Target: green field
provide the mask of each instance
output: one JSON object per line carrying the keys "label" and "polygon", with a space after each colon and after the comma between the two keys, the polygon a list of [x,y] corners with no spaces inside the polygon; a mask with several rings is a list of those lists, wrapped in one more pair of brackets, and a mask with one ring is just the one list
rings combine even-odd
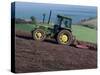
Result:
{"label": "green field", "polygon": [[95,29],[91,29],[86,27],[75,25],[72,26],[73,35],[75,35],[78,40],[89,42],[94,43],[98,42],[97,41],[97,31]]}
{"label": "green field", "polygon": [[35,26],[34,24],[16,24],[15,26],[16,30],[28,31],[29,32],[33,30]]}
{"label": "green field", "polygon": [[[73,35],[76,36],[76,39],[83,41],[94,43],[98,42],[97,41],[97,31],[94,29],[92,29],[85,27],[77,25],[72,25],[72,27]],[[16,30],[21,30],[30,32],[30,31],[34,30],[35,25],[29,24],[16,24],[15,26]]]}

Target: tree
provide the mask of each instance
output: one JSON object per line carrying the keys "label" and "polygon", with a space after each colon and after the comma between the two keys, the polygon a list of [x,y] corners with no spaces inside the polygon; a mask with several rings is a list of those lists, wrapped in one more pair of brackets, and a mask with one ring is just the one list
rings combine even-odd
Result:
{"label": "tree", "polygon": [[33,24],[36,24],[36,18],[33,16],[31,16],[30,19],[31,19]]}

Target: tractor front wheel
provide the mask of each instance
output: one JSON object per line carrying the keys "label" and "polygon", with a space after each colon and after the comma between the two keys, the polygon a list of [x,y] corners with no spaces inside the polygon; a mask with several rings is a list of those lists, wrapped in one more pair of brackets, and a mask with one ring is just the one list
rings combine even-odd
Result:
{"label": "tractor front wheel", "polygon": [[41,41],[43,41],[45,39],[46,35],[44,30],[40,29],[35,29],[37,30],[33,31],[33,35],[32,35],[34,40]]}
{"label": "tractor front wheel", "polygon": [[71,32],[70,32],[67,30],[62,30],[58,33],[57,38],[57,42],[60,44],[66,45],[70,45],[72,43],[73,39]]}

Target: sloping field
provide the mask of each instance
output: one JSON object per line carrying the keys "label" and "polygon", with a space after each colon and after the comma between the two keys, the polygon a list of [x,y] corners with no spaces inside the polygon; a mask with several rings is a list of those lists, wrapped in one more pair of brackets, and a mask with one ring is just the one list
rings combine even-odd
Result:
{"label": "sloping field", "polygon": [[15,66],[16,64],[15,68],[15,72],[21,73],[24,72],[28,72],[49,71],[66,70],[84,69],[96,68],[97,66],[97,52],[96,50],[84,49],[79,49],[74,47],[63,45],[56,44],[56,43],[51,41],[47,42],[46,41],[42,42],[38,42],[33,40],[32,38],[23,36],[19,36],[15,37],[16,39],[16,46],[15,53],[16,51],[15,56],[16,56],[15,61],[16,61]]}
{"label": "sloping field", "polygon": [[74,32],[72,32],[75,37],[76,35],[76,39],[80,40],[81,41],[89,42],[93,43],[97,43],[97,31],[94,29],[92,29],[85,27],[77,25],[73,25],[72,27],[72,31]]}

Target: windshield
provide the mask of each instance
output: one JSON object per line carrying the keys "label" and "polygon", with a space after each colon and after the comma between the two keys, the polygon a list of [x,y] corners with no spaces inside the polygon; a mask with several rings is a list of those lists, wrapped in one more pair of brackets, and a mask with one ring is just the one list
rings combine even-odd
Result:
{"label": "windshield", "polygon": [[71,21],[68,19],[63,19],[62,23],[62,27],[66,27],[71,28]]}
{"label": "windshield", "polygon": [[62,18],[58,18],[56,22],[56,25],[59,25],[61,27],[66,27],[71,28],[71,20],[69,19]]}

